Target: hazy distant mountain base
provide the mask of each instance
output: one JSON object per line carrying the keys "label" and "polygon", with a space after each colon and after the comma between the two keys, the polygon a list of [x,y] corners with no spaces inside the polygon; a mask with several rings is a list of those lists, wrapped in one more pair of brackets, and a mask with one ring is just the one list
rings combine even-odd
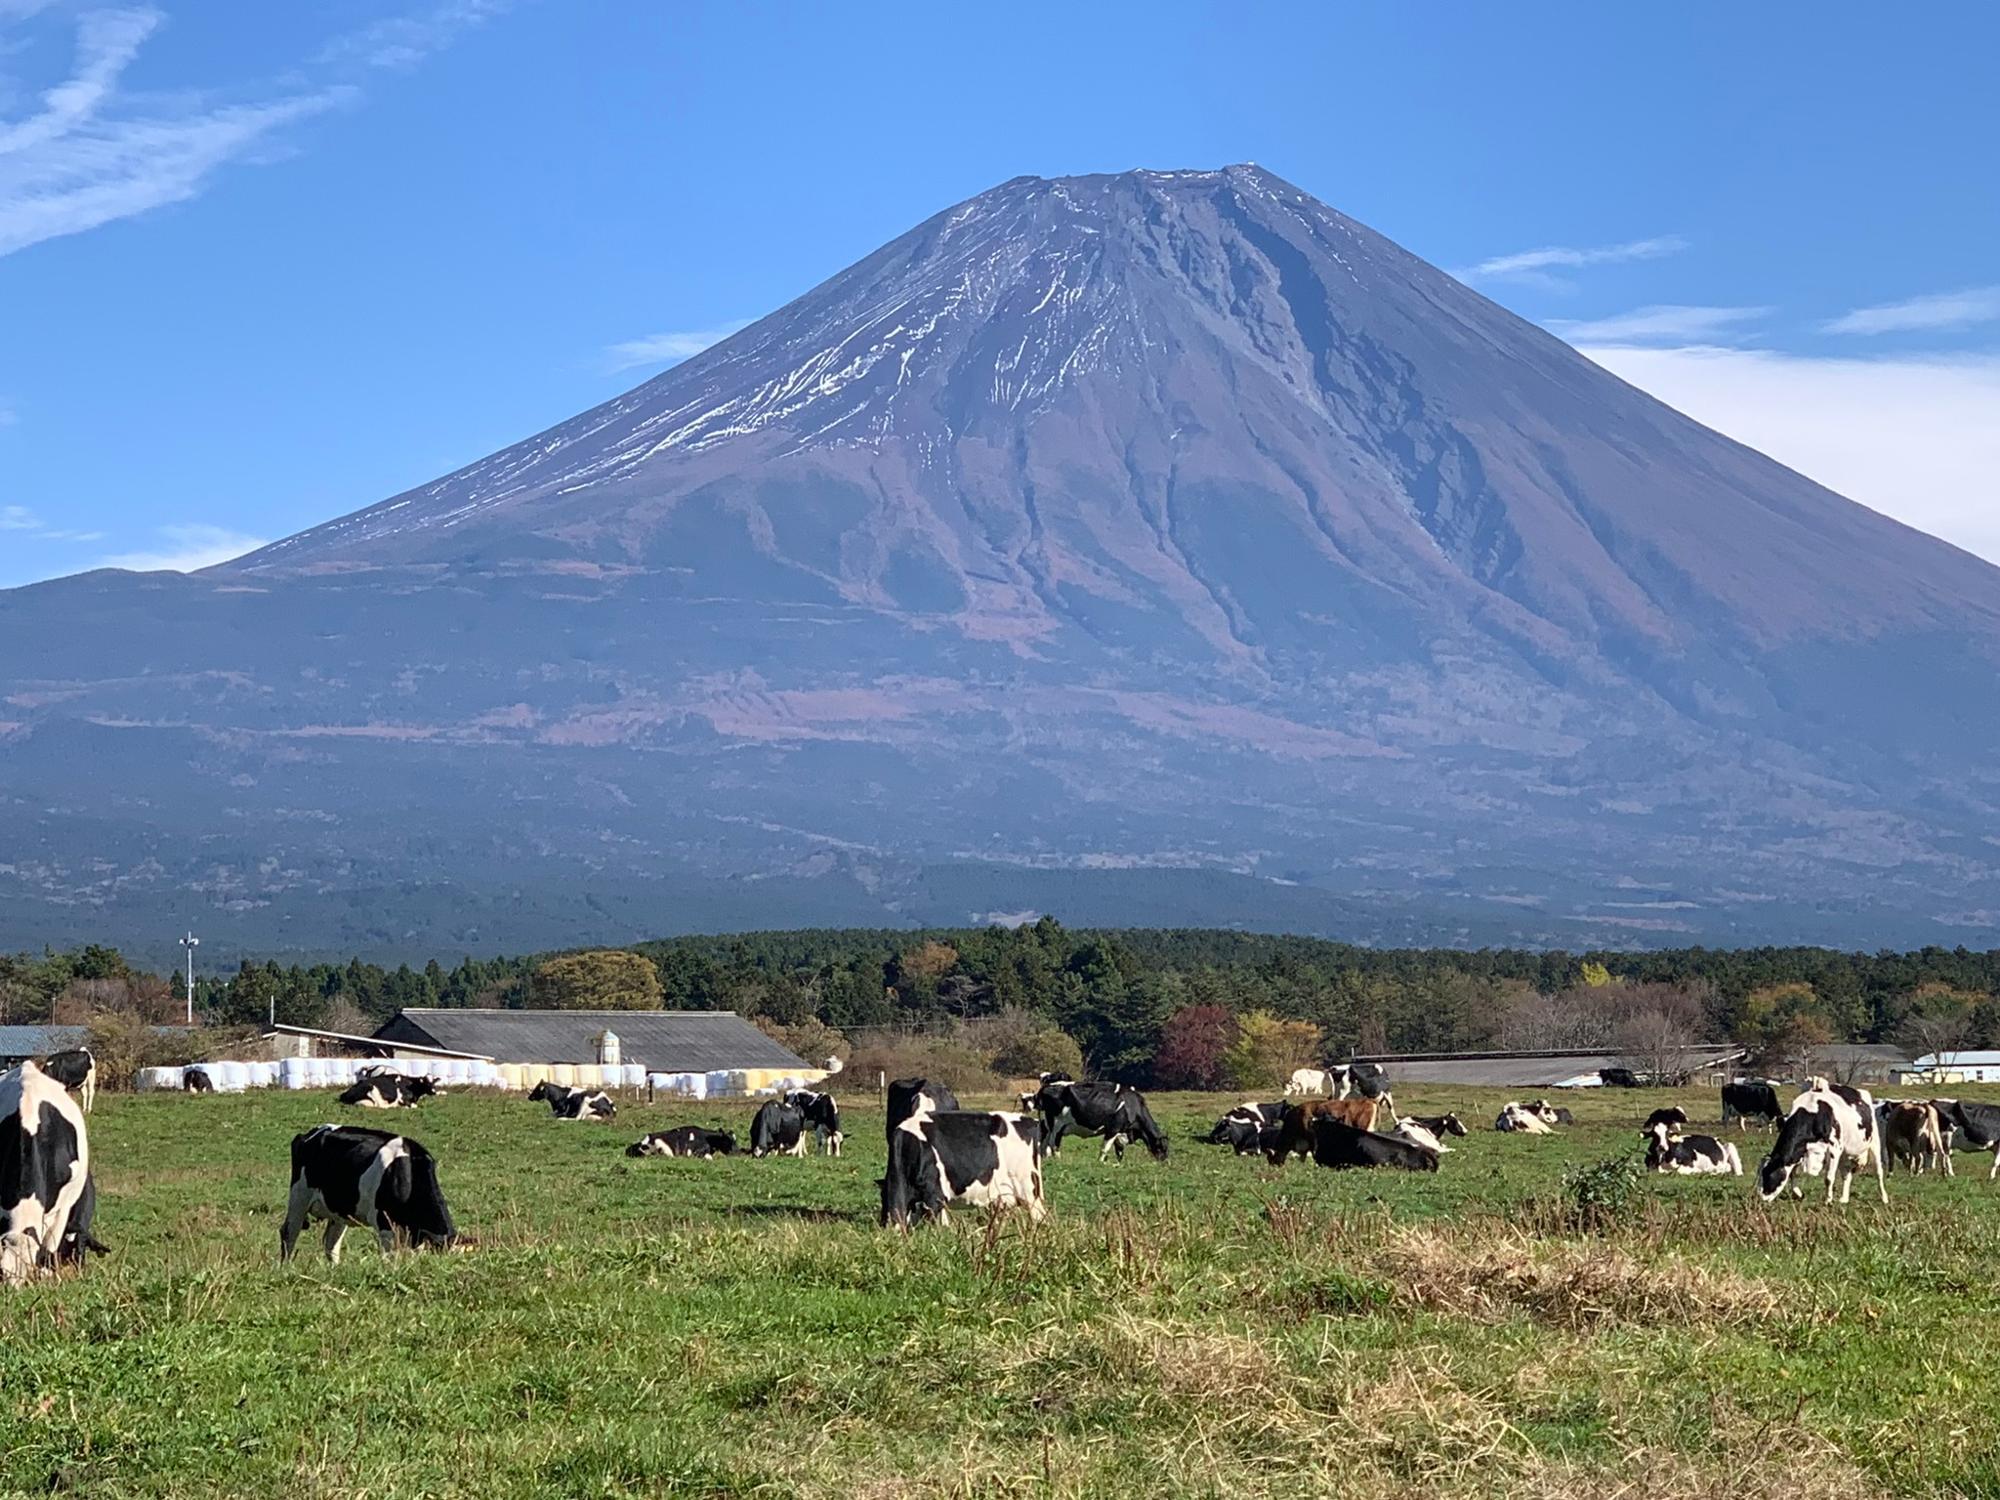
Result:
{"label": "hazy distant mountain base", "polygon": [[615,399],[446,476],[194,578],[103,573],[0,593],[0,905],[13,941],[134,937],[157,922],[236,922],[260,944],[323,952],[521,949],[701,928],[968,921],[1041,909],[1092,923],[1238,923],[1380,941],[1994,943],[2000,932],[2000,570],[1845,500],[1665,407],[1376,234],[1257,168],[1012,181],[938,215],[723,343]]}

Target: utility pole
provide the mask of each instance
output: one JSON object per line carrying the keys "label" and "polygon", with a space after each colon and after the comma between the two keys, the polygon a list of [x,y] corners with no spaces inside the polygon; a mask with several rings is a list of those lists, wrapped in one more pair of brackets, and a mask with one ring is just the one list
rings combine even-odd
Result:
{"label": "utility pole", "polygon": [[186,1019],[189,1026],[194,1025],[194,964],[195,950],[199,945],[199,940],[191,931],[179,942],[186,952]]}

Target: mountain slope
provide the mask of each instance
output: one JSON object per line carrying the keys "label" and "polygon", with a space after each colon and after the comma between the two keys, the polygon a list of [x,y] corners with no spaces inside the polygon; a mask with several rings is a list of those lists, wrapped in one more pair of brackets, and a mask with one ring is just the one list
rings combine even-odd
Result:
{"label": "mountain slope", "polygon": [[[920,911],[931,868],[1037,871],[1149,867],[1281,878],[1325,898],[1328,925],[1434,910],[1442,929],[1552,938],[1766,926],[1775,932],[1981,930],[1999,905],[1992,778],[1977,750],[1999,729],[2000,572],[1848,501],[1671,411],[1377,235],[1253,166],[1225,170],[1012,181],[935,217],[729,340],[607,404],[443,478],[189,581],[100,575],[0,596],[0,640],[13,647],[0,720],[0,833],[29,828],[44,857],[14,874],[23,913],[106,910],[135,898],[93,884],[37,814],[98,760],[146,749],[114,784],[149,811],[80,810],[114,847],[167,808],[207,803],[231,830],[208,849],[243,911],[311,913],[345,877],[417,879],[428,911],[453,870],[508,888],[593,882],[645,910],[652,881],[835,881],[891,913]],[[1153,911],[1129,919],[1200,917],[1213,894]],[[299,857],[243,869],[260,838]],[[1033,906],[1034,880],[987,880]]]}

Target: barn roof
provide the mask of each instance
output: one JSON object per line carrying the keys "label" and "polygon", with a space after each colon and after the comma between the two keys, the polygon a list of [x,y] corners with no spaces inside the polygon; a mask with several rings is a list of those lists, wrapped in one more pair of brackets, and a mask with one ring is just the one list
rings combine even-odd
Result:
{"label": "barn roof", "polygon": [[732,1011],[535,1010],[448,1008],[407,1008],[376,1030],[376,1038],[483,1056],[504,1062],[591,1063],[598,1061],[596,1039],[607,1028],[619,1036],[622,1060],[664,1072],[701,1072],[744,1069],[808,1070],[808,1064]]}
{"label": "barn roof", "polygon": [[52,1052],[84,1046],[87,1033],[86,1027],[71,1025],[0,1025],[0,1058],[12,1060],[42,1056]]}
{"label": "barn roof", "polygon": [[[1376,1058],[1393,1083],[1454,1084],[1469,1086],[1548,1088],[1589,1081],[1594,1083],[1600,1069],[1633,1066],[1630,1053],[1536,1052],[1390,1057]],[[1688,1047],[1679,1064],[1691,1072],[1704,1071],[1742,1056],[1741,1047],[1709,1045]]]}

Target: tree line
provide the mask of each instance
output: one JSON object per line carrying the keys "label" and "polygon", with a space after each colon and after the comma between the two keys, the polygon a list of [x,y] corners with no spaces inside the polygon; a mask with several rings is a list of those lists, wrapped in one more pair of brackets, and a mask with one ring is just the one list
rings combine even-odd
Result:
{"label": "tree line", "polygon": [[[194,1001],[203,1025],[247,1027],[267,1020],[365,1033],[403,1007],[631,1006],[733,1010],[777,1027],[852,1035],[944,1036],[983,1021],[1071,1039],[1093,1073],[1126,1080],[1179,1082],[1230,1077],[1303,1052],[1302,1063],[1370,1054],[1568,1046],[1638,1051],[1687,1041],[1738,1040],[1775,1055],[1836,1041],[1896,1041],[1920,1050],[2000,1044],[2000,950],[1938,949],[1869,953],[1790,947],[1585,952],[1369,948],[1327,940],[1196,929],[1072,929],[1049,917],[1025,926],[928,930],[809,930],[665,939],[631,946],[645,965],[585,954],[503,956],[391,968],[364,962],[302,964],[244,961],[232,972],[199,976]],[[109,1011],[174,1022],[184,1006],[174,975],[146,971],[112,948],[0,957],[0,1023],[77,1020]]]}

